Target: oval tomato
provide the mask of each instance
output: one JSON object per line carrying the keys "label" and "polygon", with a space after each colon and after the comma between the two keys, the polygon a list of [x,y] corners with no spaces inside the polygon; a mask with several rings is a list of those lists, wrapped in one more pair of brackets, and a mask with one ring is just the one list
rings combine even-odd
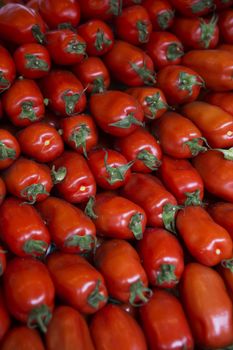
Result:
{"label": "oval tomato", "polygon": [[199,17],[207,14],[211,11],[214,10],[214,0],[170,0],[175,9],[183,15],[189,17]]}
{"label": "oval tomato", "polygon": [[223,11],[219,14],[219,18],[218,23],[220,31],[221,36],[225,44],[233,44],[233,11],[232,9],[228,9],[224,11]]}
{"label": "oval tomato", "polygon": [[0,45],[0,93],[8,89],[14,80],[16,75],[16,71],[15,64],[10,54],[7,50],[7,49]]}
{"label": "oval tomato", "polygon": [[226,229],[233,239],[233,203],[220,202],[216,202],[214,203],[207,208],[208,212],[211,216],[215,222]]}
{"label": "oval tomato", "polygon": [[82,18],[87,19],[98,19],[105,20],[112,19],[113,16],[118,16],[121,12],[121,0],[98,0],[98,2],[95,1],[97,0],[79,0],[81,11]]}
{"label": "oval tomato", "polygon": [[33,350],[45,350],[42,340],[39,334],[36,330],[23,326],[19,326],[11,329],[6,335],[2,344],[2,350],[15,350],[13,349],[22,350],[29,350],[33,348]]}
{"label": "oval tomato", "polygon": [[170,3],[166,0],[143,0],[143,5],[146,9],[147,10],[152,23],[153,29],[154,31],[166,30],[170,28],[173,22],[174,18],[174,12],[173,8]]}
{"label": "oval tomato", "polygon": [[0,168],[1,170],[5,169],[15,162],[15,160],[19,157],[20,153],[20,146],[17,139],[13,136],[14,135],[5,129],[0,129]]}

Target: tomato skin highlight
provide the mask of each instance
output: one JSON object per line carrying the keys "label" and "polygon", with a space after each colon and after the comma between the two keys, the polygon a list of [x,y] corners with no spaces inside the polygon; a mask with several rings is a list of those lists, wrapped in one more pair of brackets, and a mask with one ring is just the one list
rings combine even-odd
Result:
{"label": "tomato skin highlight", "polygon": [[6,335],[2,344],[2,350],[13,350],[17,348],[19,350],[29,350],[33,348],[35,350],[45,350],[42,340],[39,334],[36,330],[23,326],[19,326],[11,329]]}

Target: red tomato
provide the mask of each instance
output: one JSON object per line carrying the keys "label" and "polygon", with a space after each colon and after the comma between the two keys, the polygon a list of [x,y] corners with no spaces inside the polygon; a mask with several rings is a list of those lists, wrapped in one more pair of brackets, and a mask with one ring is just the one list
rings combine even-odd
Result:
{"label": "red tomato", "polygon": [[215,222],[226,229],[231,236],[233,241],[233,203],[218,202],[214,203],[209,207],[208,206],[208,211],[211,216]]}
{"label": "red tomato", "polygon": [[106,132],[112,135],[120,137],[129,135],[131,133],[139,127],[143,125],[142,123],[144,116],[142,108],[138,101],[133,97],[124,92],[116,90],[111,90],[103,93],[95,94],[90,97],[90,107],[91,113],[99,126]]}
{"label": "red tomato", "polygon": [[220,31],[220,34],[225,44],[233,44],[233,11],[232,9],[228,9],[224,11],[223,11],[219,14],[219,18],[218,23]]}
{"label": "red tomato", "polygon": [[19,157],[20,153],[20,146],[17,140],[10,132],[5,129],[0,129],[0,170],[5,169],[8,167]]}
{"label": "red tomato", "polygon": [[35,161],[21,157],[10,166],[5,172],[3,176],[7,189],[11,194],[25,200],[29,202],[27,203],[33,204],[37,201],[45,200],[49,194],[53,186],[52,179],[50,173],[50,169],[46,165],[37,163]]}
{"label": "red tomato", "polygon": [[195,18],[180,17],[176,17],[173,25],[172,29],[177,36],[182,42],[186,49],[212,49],[216,47],[218,43],[219,37],[219,29],[217,25],[218,17],[214,14],[211,19]]}
{"label": "red tomato", "polygon": [[104,22],[100,20],[96,19],[92,19],[78,27],[77,31],[80,36],[83,37],[86,43],[87,47],[87,53],[88,55],[97,56],[101,56],[106,53],[112,48],[114,40],[113,33],[110,27]]}
{"label": "red tomato", "polygon": [[[62,155],[53,162],[53,166],[52,170],[55,180],[57,177],[58,183],[54,185],[60,196],[70,203],[75,203],[86,202],[90,197],[95,195],[96,191],[96,183],[93,175],[85,159],[79,154],[75,152],[71,151],[65,151]],[[66,176],[64,176],[62,181],[58,181],[60,176],[59,171],[62,167],[65,171]]]}
{"label": "red tomato", "polygon": [[2,350],[15,350],[13,349],[22,350],[31,350],[29,349],[38,350],[45,350],[42,340],[39,334],[36,330],[23,326],[19,326],[13,328],[7,333],[2,344]]}
{"label": "red tomato", "polygon": [[94,350],[94,348],[87,324],[85,320],[81,314],[77,311],[70,307],[66,306],[58,306],[53,313],[53,317],[49,325],[48,330],[46,334],[46,350],[71,350],[75,349],[86,350]]}
{"label": "red tomato", "polygon": [[104,277],[108,291],[110,296],[124,303],[129,302],[134,306],[140,306],[146,303],[151,296],[152,292],[148,287],[148,282],[146,274],[140,262],[140,259],[135,249],[126,241],[122,240],[113,239],[104,242],[101,246],[97,248],[95,259],[95,263],[98,269]]}
{"label": "red tomato", "polygon": [[121,0],[98,0],[98,2],[95,0],[79,0],[81,11],[82,18],[87,19],[95,19],[97,18],[102,20],[106,20],[110,19],[114,16],[118,16],[121,12]]}
{"label": "red tomato", "polygon": [[[0,290],[0,321],[1,325],[0,332],[0,340],[1,342],[3,338],[7,332],[10,327],[11,321],[9,313],[6,307],[6,305],[3,294],[2,290]],[[12,348],[11,350],[13,350]]]}
{"label": "red tomato", "polygon": [[88,163],[98,185],[102,188],[111,190],[116,189],[122,186],[127,182],[130,177],[131,173],[130,167],[132,166],[132,162],[127,163],[127,159],[120,153],[116,151],[109,149],[98,149],[91,152],[88,157]]}
{"label": "red tomato", "polygon": [[45,30],[46,30],[45,24],[42,19],[37,12],[32,9],[20,4],[14,3],[10,3],[0,8],[0,38],[11,42],[15,44],[20,45],[28,43],[32,43],[36,42],[43,43]]}
{"label": "red tomato", "polygon": [[118,138],[115,143],[115,147],[122,153],[129,162],[134,162],[132,166],[132,171],[144,173],[149,173],[153,171],[158,169],[161,164],[162,152],[160,146],[157,141],[148,131],[143,128],[139,128],[126,137]]}
{"label": "red tomato", "polygon": [[148,12],[153,26],[153,30],[158,31],[162,30],[166,30],[171,27],[172,24],[174,19],[174,11],[170,3],[166,0],[144,0],[143,2],[143,6],[145,7]]}
{"label": "red tomato", "polygon": [[222,50],[196,50],[190,51],[183,56],[182,60],[182,64],[192,69],[201,76],[204,80],[207,87],[215,91],[228,91],[233,89],[232,71],[233,67],[233,58],[232,53]]}
{"label": "red tomato", "polygon": [[232,6],[233,4],[233,0],[214,0],[214,4],[217,10],[221,10]]}
{"label": "red tomato", "polygon": [[[233,245],[232,240],[228,232],[222,227],[213,221],[213,220],[206,210],[199,206],[189,206],[178,212],[176,223],[177,230],[184,241],[187,248],[193,257],[199,262],[204,265],[211,266],[217,265],[221,260],[230,258],[232,255],[232,251]],[[191,221],[193,225],[189,225]],[[205,233],[203,237],[203,232]]]}
{"label": "red tomato", "polygon": [[0,207],[0,233],[1,239],[13,253],[20,257],[33,256],[37,257],[45,255],[46,252],[50,243],[50,234],[39,214],[33,206],[26,204],[22,205],[22,201],[13,197],[8,197]]}
{"label": "red tomato", "polygon": [[163,117],[153,123],[154,133],[159,141],[163,152],[166,154],[175,158],[189,158],[207,150],[207,148],[203,146],[202,135],[200,131],[193,122],[179,114],[175,112],[168,112],[163,115]]}
{"label": "red tomato", "polygon": [[222,279],[217,272],[210,268],[197,263],[191,263],[186,266],[183,276],[180,289],[182,301],[184,305],[196,343],[203,348],[225,348],[233,342],[233,325],[232,314],[233,316],[232,304],[228,295]]}
{"label": "red tomato", "polygon": [[18,127],[24,127],[29,125],[42,119],[44,115],[45,110],[43,97],[39,88],[35,81],[27,79],[20,79],[15,81],[13,85],[7,90],[2,99],[3,107],[7,116],[14,125]]}
{"label": "red tomato", "polygon": [[182,55],[184,55],[183,46],[180,40],[173,34],[169,32],[151,32],[150,38],[148,42],[145,46],[145,49],[147,53],[151,58],[154,64],[155,68],[161,69],[162,68],[169,65],[176,65],[180,64]]}
{"label": "red tomato", "polygon": [[63,0],[59,1],[55,0],[39,0],[39,11],[44,20],[48,26],[52,29],[56,29],[60,25],[64,23],[69,23],[72,27],[76,27],[80,20],[80,8],[79,3],[75,0]]}
{"label": "red tomato", "polygon": [[67,304],[75,308],[79,311],[86,314],[90,314],[94,313],[105,305],[107,301],[107,291],[104,280],[101,274],[81,256],[72,254],[58,253],[49,254],[48,261],[48,268],[54,283],[57,296]]}
{"label": "red tomato", "polygon": [[75,77],[75,75],[68,71],[58,70],[52,70],[47,76],[42,79],[41,84],[42,91],[44,95],[49,101],[49,107],[58,115],[63,116],[71,116],[80,113],[85,109],[86,105],[86,101],[85,90],[82,85],[80,81]]}
{"label": "red tomato", "polygon": [[164,155],[162,163],[159,169],[159,173],[163,182],[166,187],[174,196],[179,204],[184,204],[186,205],[195,203],[200,205],[203,198],[204,192],[204,185],[202,179],[197,171],[191,164],[188,160],[184,159],[175,159]]}
{"label": "red tomato", "polygon": [[29,327],[33,327],[38,326],[45,333],[47,329],[46,327],[50,320],[52,315],[51,313],[54,303],[54,286],[46,266],[41,262],[32,258],[15,258],[8,262],[6,270],[3,276],[3,283],[5,296],[7,307],[12,316],[21,322],[27,322]]}
{"label": "red tomato", "polygon": [[141,320],[147,340],[151,349],[162,350],[181,350],[185,349],[190,350],[194,349],[194,340],[189,325],[182,307],[178,299],[167,291],[159,290],[156,289],[149,303],[140,308],[140,316]]}
{"label": "red tomato", "polygon": [[111,74],[116,80],[129,86],[133,86],[154,85],[156,81],[155,76],[154,67],[152,59],[141,49],[126,42],[118,40],[119,41],[115,41],[114,45],[110,52],[105,55],[104,61]]}
{"label": "red tomato", "polygon": [[183,252],[182,248],[177,239],[172,234],[165,230],[152,228],[146,230],[143,236],[143,239],[139,242],[138,247],[138,252],[147,275],[151,285],[160,287],[161,288],[173,288],[179,281],[183,272],[184,268],[184,263]]}
{"label": "red tomato", "polygon": [[148,226],[157,227],[161,227],[165,226],[165,228],[174,231],[174,219],[176,211],[176,200],[171,193],[168,192],[162,184],[160,180],[154,176],[147,174],[133,173],[130,178],[124,187],[122,191],[123,196],[139,205],[139,206],[143,208],[147,216],[147,222]]}
{"label": "red tomato", "polygon": [[168,107],[164,93],[160,89],[152,87],[138,87],[134,88],[131,88],[126,90],[126,92],[136,98],[136,99],[140,104],[143,110],[144,114],[145,117],[149,119],[156,119],[162,116],[166,111]]}
{"label": "red tomato", "polygon": [[[27,2],[27,7],[34,9],[35,11],[39,13],[39,0],[30,0],[28,1]],[[5,1],[7,0],[3,0]]]}
{"label": "red tomato", "polygon": [[70,65],[78,63],[83,59],[86,53],[86,43],[84,39],[73,31],[69,29],[58,29],[51,31],[47,32],[45,38],[46,42],[46,46],[48,50],[51,57],[55,64],[62,65]]}
{"label": "red tomato", "polygon": [[214,10],[214,5],[213,0],[170,0],[170,1],[177,11],[181,13],[183,15],[189,17],[199,17],[209,13],[210,11]]}
{"label": "red tomato", "polygon": [[[7,262],[6,256],[6,252],[2,246],[0,246],[0,275],[1,277],[4,273],[6,268]],[[1,335],[0,337],[1,339]]]}
{"label": "red tomato", "polygon": [[76,116],[63,119],[60,124],[62,132],[62,137],[65,143],[71,147],[71,148],[87,157],[87,153],[94,147],[97,145],[98,139],[98,133],[96,125],[93,119],[90,115],[84,114],[80,114]]}
{"label": "red tomato", "polygon": [[19,46],[14,53],[14,58],[17,70],[19,74],[25,78],[32,79],[36,79],[46,76],[51,67],[51,61],[49,53],[47,49],[42,45],[34,43],[30,43]]}
{"label": "red tomato", "polygon": [[[90,219],[79,209],[67,202],[55,197],[50,197],[37,205],[37,208],[48,227],[53,242],[55,243],[56,247],[64,252],[71,253],[86,253],[93,249],[95,242],[96,228]],[[0,211],[1,213],[1,206]]]}
{"label": "red tomato", "polygon": [[0,45],[0,93],[8,89],[14,80],[15,79],[16,71],[15,64],[9,52],[4,47]]}
{"label": "red tomato", "polygon": [[188,103],[196,100],[200,92],[201,87],[203,87],[204,83],[201,77],[193,70],[183,66],[174,65],[170,65],[163,68],[158,72],[157,79],[157,85],[164,93],[169,104],[174,105]]}
{"label": "red tomato", "polygon": [[217,106],[224,110],[226,112],[232,115],[233,117],[233,93],[231,92],[210,92],[204,97],[205,101],[209,103]]}
{"label": "red tomato", "polygon": [[124,311],[118,306],[109,304],[102,309],[96,313],[92,319],[90,326],[90,330],[95,347],[96,350],[109,349],[114,349],[116,345],[120,348],[126,350],[146,350],[147,348],[145,337],[140,327],[136,321],[128,314]]}
{"label": "red tomato", "polygon": [[232,258],[230,259],[221,261],[221,265],[218,266],[217,270],[221,276],[224,281],[228,293],[232,301],[233,301],[233,262]]}
{"label": "red tomato", "polygon": [[5,183],[1,177],[0,178],[0,205],[2,204],[5,198],[6,194],[6,187]]}
{"label": "red tomato", "polygon": [[152,26],[149,15],[145,7],[139,5],[136,5],[125,8],[120,15],[116,17],[115,24],[116,35],[121,39],[133,45],[140,45],[144,43],[148,42],[150,35],[152,31]]}
{"label": "red tomato", "polygon": [[22,130],[18,133],[17,137],[22,153],[27,156],[34,159],[39,162],[44,162],[42,163],[50,162],[54,160],[62,154],[64,150],[64,145],[61,137],[56,129],[49,125],[41,122],[42,123],[37,123],[30,125]]}
{"label": "red tomato", "polygon": [[103,236],[104,238],[131,239],[135,239],[139,240],[142,238],[145,228],[147,219],[144,210],[140,207],[134,203],[130,201],[111,192],[103,192],[98,194],[95,199],[91,198],[87,206],[85,211],[87,215],[91,217],[96,227],[99,236]]}

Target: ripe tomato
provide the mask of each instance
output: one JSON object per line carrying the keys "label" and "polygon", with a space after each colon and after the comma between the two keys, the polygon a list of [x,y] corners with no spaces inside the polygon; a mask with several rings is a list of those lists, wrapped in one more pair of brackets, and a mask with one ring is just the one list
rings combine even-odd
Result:
{"label": "ripe tomato", "polygon": [[193,122],[179,114],[175,112],[167,112],[160,118],[153,123],[153,131],[159,141],[163,152],[168,155],[175,158],[189,158],[207,150],[207,148],[203,146],[202,135],[200,131]]}
{"label": "ripe tomato", "polygon": [[233,10],[231,9],[225,9],[227,10],[223,11],[219,14],[219,18],[218,23],[220,31],[221,36],[225,44],[233,44]]}
{"label": "ripe tomato", "polygon": [[101,93],[95,94],[90,97],[90,107],[91,113],[99,126],[106,132],[112,135],[120,137],[129,135],[131,133],[139,127],[143,125],[142,123],[144,116],[142,108],[137,100],[132,96],[124,92],[116,90],[111,90]]}
{"label": "ripe tomato", "polygon": [[93,56],[101,56],[108,52],[112,47],[114,42],[114,38],[113,33],[110,27],[104,22],[100,20],[96,19],[93,19],[79,26],[77,30],[78,34],[82,37],[83,37],[86,43],[87,47],[87,54]]}
{"label": "ripe tomato", "polygon": [[35,161],[21,157],[16,161],[4,172],[3,177],[8,191],[13,195],[19,198],[26,200],[28,203],[33,204],[37,201],[45,200],[49,194],[53,186],[52,179],[50,173],[50,169],[46,165],[37,163]]}
{"label": "ripe tomato", "polygon": [[152,31],[152,26],[149,15],[145,7],[138,5],[134,5],[124,9],[120,15],[116,17],[115,22],[115,28],[117,37],[122,40],[128,42],[133,45],[140,45],[144,43],[148,42],[150,35]]}
{"label": "ripe tomato", "polygon": [[134,203],[112,192],[103,192],[98,194],[95,199],[92,198],[88,204],[85,211],[87,215],[91,217],[96,227],[99,236],[103,236],[104,238],[131,239],[135,239],[139,240],[142,238],[145,228],[147,219],[144,210]]}
{"label": "ripe tomato", "polygon": [[47,263],[48,263],[48,268],[54,283],[57,296],[67,304],[73,307],[82,313],[89,314],[94,313],[105,305],[107,301],[107,291],[104,280],[101,274],[81,256],[72,254],[67,254],[58,252],[49,255]]}
{"label": "ripe tomato", "polygon": [[171,27],[172,24],[174,19],[174,11],[170,3],[166,0],[144,0],[143,2],[143,6],[145,7],[149,14],[149,16],[151,20],[154,32],[155,31],[157,31],[166,30]]}
{"label": "ripe tomato", "polygon": [[71,350],[75,349],[86,350],[94,350],[94,348],[87,324],[83,316],[77,311],[70,307],[66,306],[60,306],[55,309],[51,322],[48,327],[48,330],[46,334],[46,350]]}
{"label": "ripe tomato", "polygon": [[177,239],[172,234],[167,231],[163,229],[154,228],[150,228],[145,230],[143,237],[140,241],[138,245],[138,252],[147,275],[151,285],[160,287],[161,288],[173,288],[179,281],[183,272],[184,268],[184,263],[183,252],[182,248]]}
{"label": "ripe tomato", "polygon": [[2,344],[1,350],[13,350],[15,349],[20,350],[31,350],[29,349],[38,350],[45,350],[42,340],[38,332],[25,326],[19,326],[11,329],[6,335]]}
{"label": "ripe tomato", "polygon": [[91,149],[97,145],[98,139],[98,133],[96,125],[93,119],[90,115],[84,114],[78,114],[80,115],[62,119],[60,125],[62,132],[62,137],[65,143],[77,152],[87,157],[87,154]]}
{"label": "ripe tomato", "polygon": [[[67,201],[71,203],[75,203],[86,202],[90,197],[95,195],[96,191],[96,183],[93,175],[84,157],[77,153],[73,151],[66,151],[52,163],[52,173],[55,180],[55,187],[61,197]],[[60,173],[59,168],[64,170],[65,177],[60,182]]]}
{"label": "ripe tomato", "polygon": [[62,117],[75,115],[82,112],[86,106],[86,101],[85,90],[82,85],[80,81],[71,72],[62,70],[53,70],[46,76],[41,80],[41,87],[43,94],[49,101],[49,106],[53,112]]}
{"label": "ripe tomato", "polygon": [[106,20],[110,19],[114,16],[118,16],[121,12],[121,0],[98,0],[98,2],[95,0],[79,0],[79,2],[81,10],[81,14],[82,18],[87,19],[96,19]]}
{"label": "ripe tomato", "polygon": [[5,198],[6,194],[6,187],[5,183],[1,177],[0,178],[0,205],[2,204]]}
{"label": "ripe tomato", "polygon": [[164,155],[162,163],[159,169],[159,173],[163,182],[165,186],[174,196],[179,204],[184,204],[186,205],[195,203],[200,205],[204,195],[204,186],[203,181],[196,169],[194,168],[188,160],[184,159],[175,159],[171,157]]}
{"label": "ripe tomato", "polygon": [[[39,13],[39,0],[30,0],[28,1],[27,2],[27,7],[34,9],[35,11]],[[12,2],[11,0],[9,1]],[[15,1],[18,2],[17,0]],[[7,0],[3,0],[5,1]]]}
{"label": "ripe tomato", "polygon": [[83,86],[87,87],[87,93],[99,93],[103,92],[109,88],[110,82],[110,78],[109,73],[105,65],[101,59],[97,57],[88,57],[78,64],[74,65],[72,68],[73,73],[76,75],[81,82]]}
{"label": "ripe tomato", "polygon": [[208,212],[211,216],[215,222],[226,229],[233,239],[233,203],[220,202],[216,202],[209,206],[208,208]]}
{"label": "ripe tomato", "polygon": [[144,114],[145,117],[149,119],[156,119],[160,117],[166,112],[168,107],[164,93],[160,89],[152,87],[138,87],[134,88],[131,88],[126,90],[126,92],[136,98],[136,99],[140,104],[143,110]]}
{"label": "ripe tomato", "polygon": [[191,350],[194,348],[194,340],[189,325],[182,307],[178,299],[167,291],[159,290],[155,290],[153,295],[148,304],[144,305],[140,310],[140,317],[148,343],[149,343],[150,349],[163,350],[180,350],[184,349]]}
{"label": "ripe tomato", "polygon": [[233,0],[214,0],[214,5],[217,10],[221,10],[232,6],[233,4]]}
{"label": "ripe tomato", "polygon": [[195,340],[198,346],[209,348],[224,348],[233,343],[233,334],[232,330],[233,326],[232,314],[233,316],[232,304],[222,279],[217,272],[210,268],[197,263],[191,263],[186,266],[181,283],[180,289],[181,295],[181,299],[184,305]]}
{"label": "ripe tomato", "polygon": [[[10,327],[11,323],[11,321],[9,313],[6,307],[6,303],[5,302],[3,293],[1,288],[0,293],[0,321],[1,325],[0,332],[0,340],[1,342]],[[13,350],[12,348],[11,350]]]}
{"label": "ripe tomato", "polygon": [[7,50],[7,49],[0,45],[0,93],[9,88],[12,83],[14,80],[16,75],[16,71],[15,64],[10,54]]}
{"label": "ripe tomato", "polygon": [[35,81],[27,79],[20,79],[15,81],[13,85],[9,88],[3,96],[2,101],[4,110],[10,120],[15,126],[20,127],[24,127],[29,125],[42,119],[44,115],[45,110],[43,97],[39,88]]}
{"label": "ripe tomato", "polygon": [[157,141],[148,131],[143,128],[139,128],[126,137],[118,138],[115,143],[116,149],[120,151],[125,157],[129,162],[134,162],[132,166],[132,171],[144,173],[149,173],[153,171],[158,169],[161,164],[162,152],[160,146]]}
{"label": "ripe tomato", "polygon": [[157,85],[164,93],[169,104],[172,105],[182,104],[194,101],[196,100],[200,92],[201,87],[203,87],[204,83],[201,77],[193,70],[183,66],[174,65],[170,65],[163,68],[158,72],[157,79]]}
{"label": "ripe tomato", "polygon": [[20,146],[17,140],[13,135],[13,134],[8,131],[5,129],[0,129],[0,168],[1,170],[5,169],[11,165],[18,158],[20,154]]}
{"label": "ripe tomato", "polygon": [[146,350],[147,348],[145,337],[140,327],[136,321],[128,314],[118,306],[109,304],[103,308],[95,314],[91,321],[90,328],[91,335],[95,346],[95,350],[110,349],[114,349],[116,343],[121,349],[128,350]]}
{"label": "ripe tomato", "polygon": [[213,0],[170,0],[175,9],[183,15],[189,17],[199,17],[207,14],[214,9],[214,5]]}
{"label": "ripe tomato", "polygon": [[[1,277],[4,273],[6,268],[7,263],[6,254],[7,253],[4,249],[3,246],[0,246],[0,275]],[[0,337],[1,339],[1,335]]]}
{"label": "ripe tomato", "polygon": [[29,327],[33,327],[38,326],[42,332],[46,332],[46,328],[52,316],[51,312],[54,304],[54,286],[46,266],[41,262],[32,258],[15,258],[8,262],[6,270],[3,276],[3,284],[7,308],[14,318],[22,322],[27,322]]}
{"label": "ripe tomato", "polygon": [[180,64],[182,55],[184,55],[183,46],[181,42],[173,33],[167,32],[151,32],[150,38],[148,42],[145,46],[145,49],[147,53],[151,58],[154,64],[155,68],[161,69],[162,68],[169,65],[176,65]]}
{"label": "ripe tomato", "polygon": [[51,67],[51,61],[49,53],[47,49],[42,45],[35,43],[30,43],[19,46],[14,53],[14,59],[18,73],[25,78],[30,79],[36,79],[46,76]]}
{"label": "ripe tomato", "polygon": [[154,85],[156,81],[155,76],[154,67],[152,59],[141,49],[126,42],[118,40],[119,41],[115,41],[114,45],[110,52],[107,53],[104,58],[104,61],[111,74],[116,80],[129,86],[133,86]]}
{"label": "ripe tomato", "polygon": [[44,35],[46,28],[45,24],[42,19],[37,12],[32,9],[20,4],[16,3],[9,3],[4,6],[0,8],[0,38],[11,42],[18,45],[37,42],[42,43],[44,39]]}
{"label": "ripe tomato", "polygon": [[27,204],[22,205],[22,201],[13,197],[8,197],[0,207],[0,233],[1,239],[13,253],[20,257],[33,256],[37,257],[39,256],[43,256],[46,252],[50,243],[50,234],[43,221],[34,207]]}
{"label": "ripe tomato", "polygon": [[152,292],[148,287],[148,282],[146,274],[140,262],[140,259],[136,251],[127,241],[115,239],[112,239],[104,242],[99,248],[98,246],[95,256],[95,264],[97,268],[103,276],[110,296],[124,303],[129,302],[134,306],[140,306],[147,302],[151,296]]}
{"label": "ripe tomato", "polygon": [[60,25],[64,23],[69,23],[72,27],[76,27],[80,20],[80,8],[79,3],[75,0],[62,0],[58,2],[57,0],[41,0],[38,2],[39,8],[39,12],[48,26],[52,29],[56,29]]}
{"label": "ripe tomato", "polygon": [[233,262],[232,258],[230,259],[224,260],[220,263],[222,264],[218,266],[217,270],[221,276],[224,281],[228,293],[233,303]]}
{"label": "ripe tomato", "polygon": [[231,92],[211,92],[206,95],[205,96],[204,98],[206,102],[217,106],[224,110],[226,112],[232,115],[233,117],[233,93]]}

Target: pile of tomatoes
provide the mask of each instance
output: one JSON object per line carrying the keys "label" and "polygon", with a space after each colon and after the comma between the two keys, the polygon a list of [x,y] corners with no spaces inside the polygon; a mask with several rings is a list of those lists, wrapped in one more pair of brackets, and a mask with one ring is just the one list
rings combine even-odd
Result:
{"label": "pile of tomatoes", "polygon": [[233,349],[233,0],[1,0],[0,11],[0,286],[0,350],[152,350]]}

